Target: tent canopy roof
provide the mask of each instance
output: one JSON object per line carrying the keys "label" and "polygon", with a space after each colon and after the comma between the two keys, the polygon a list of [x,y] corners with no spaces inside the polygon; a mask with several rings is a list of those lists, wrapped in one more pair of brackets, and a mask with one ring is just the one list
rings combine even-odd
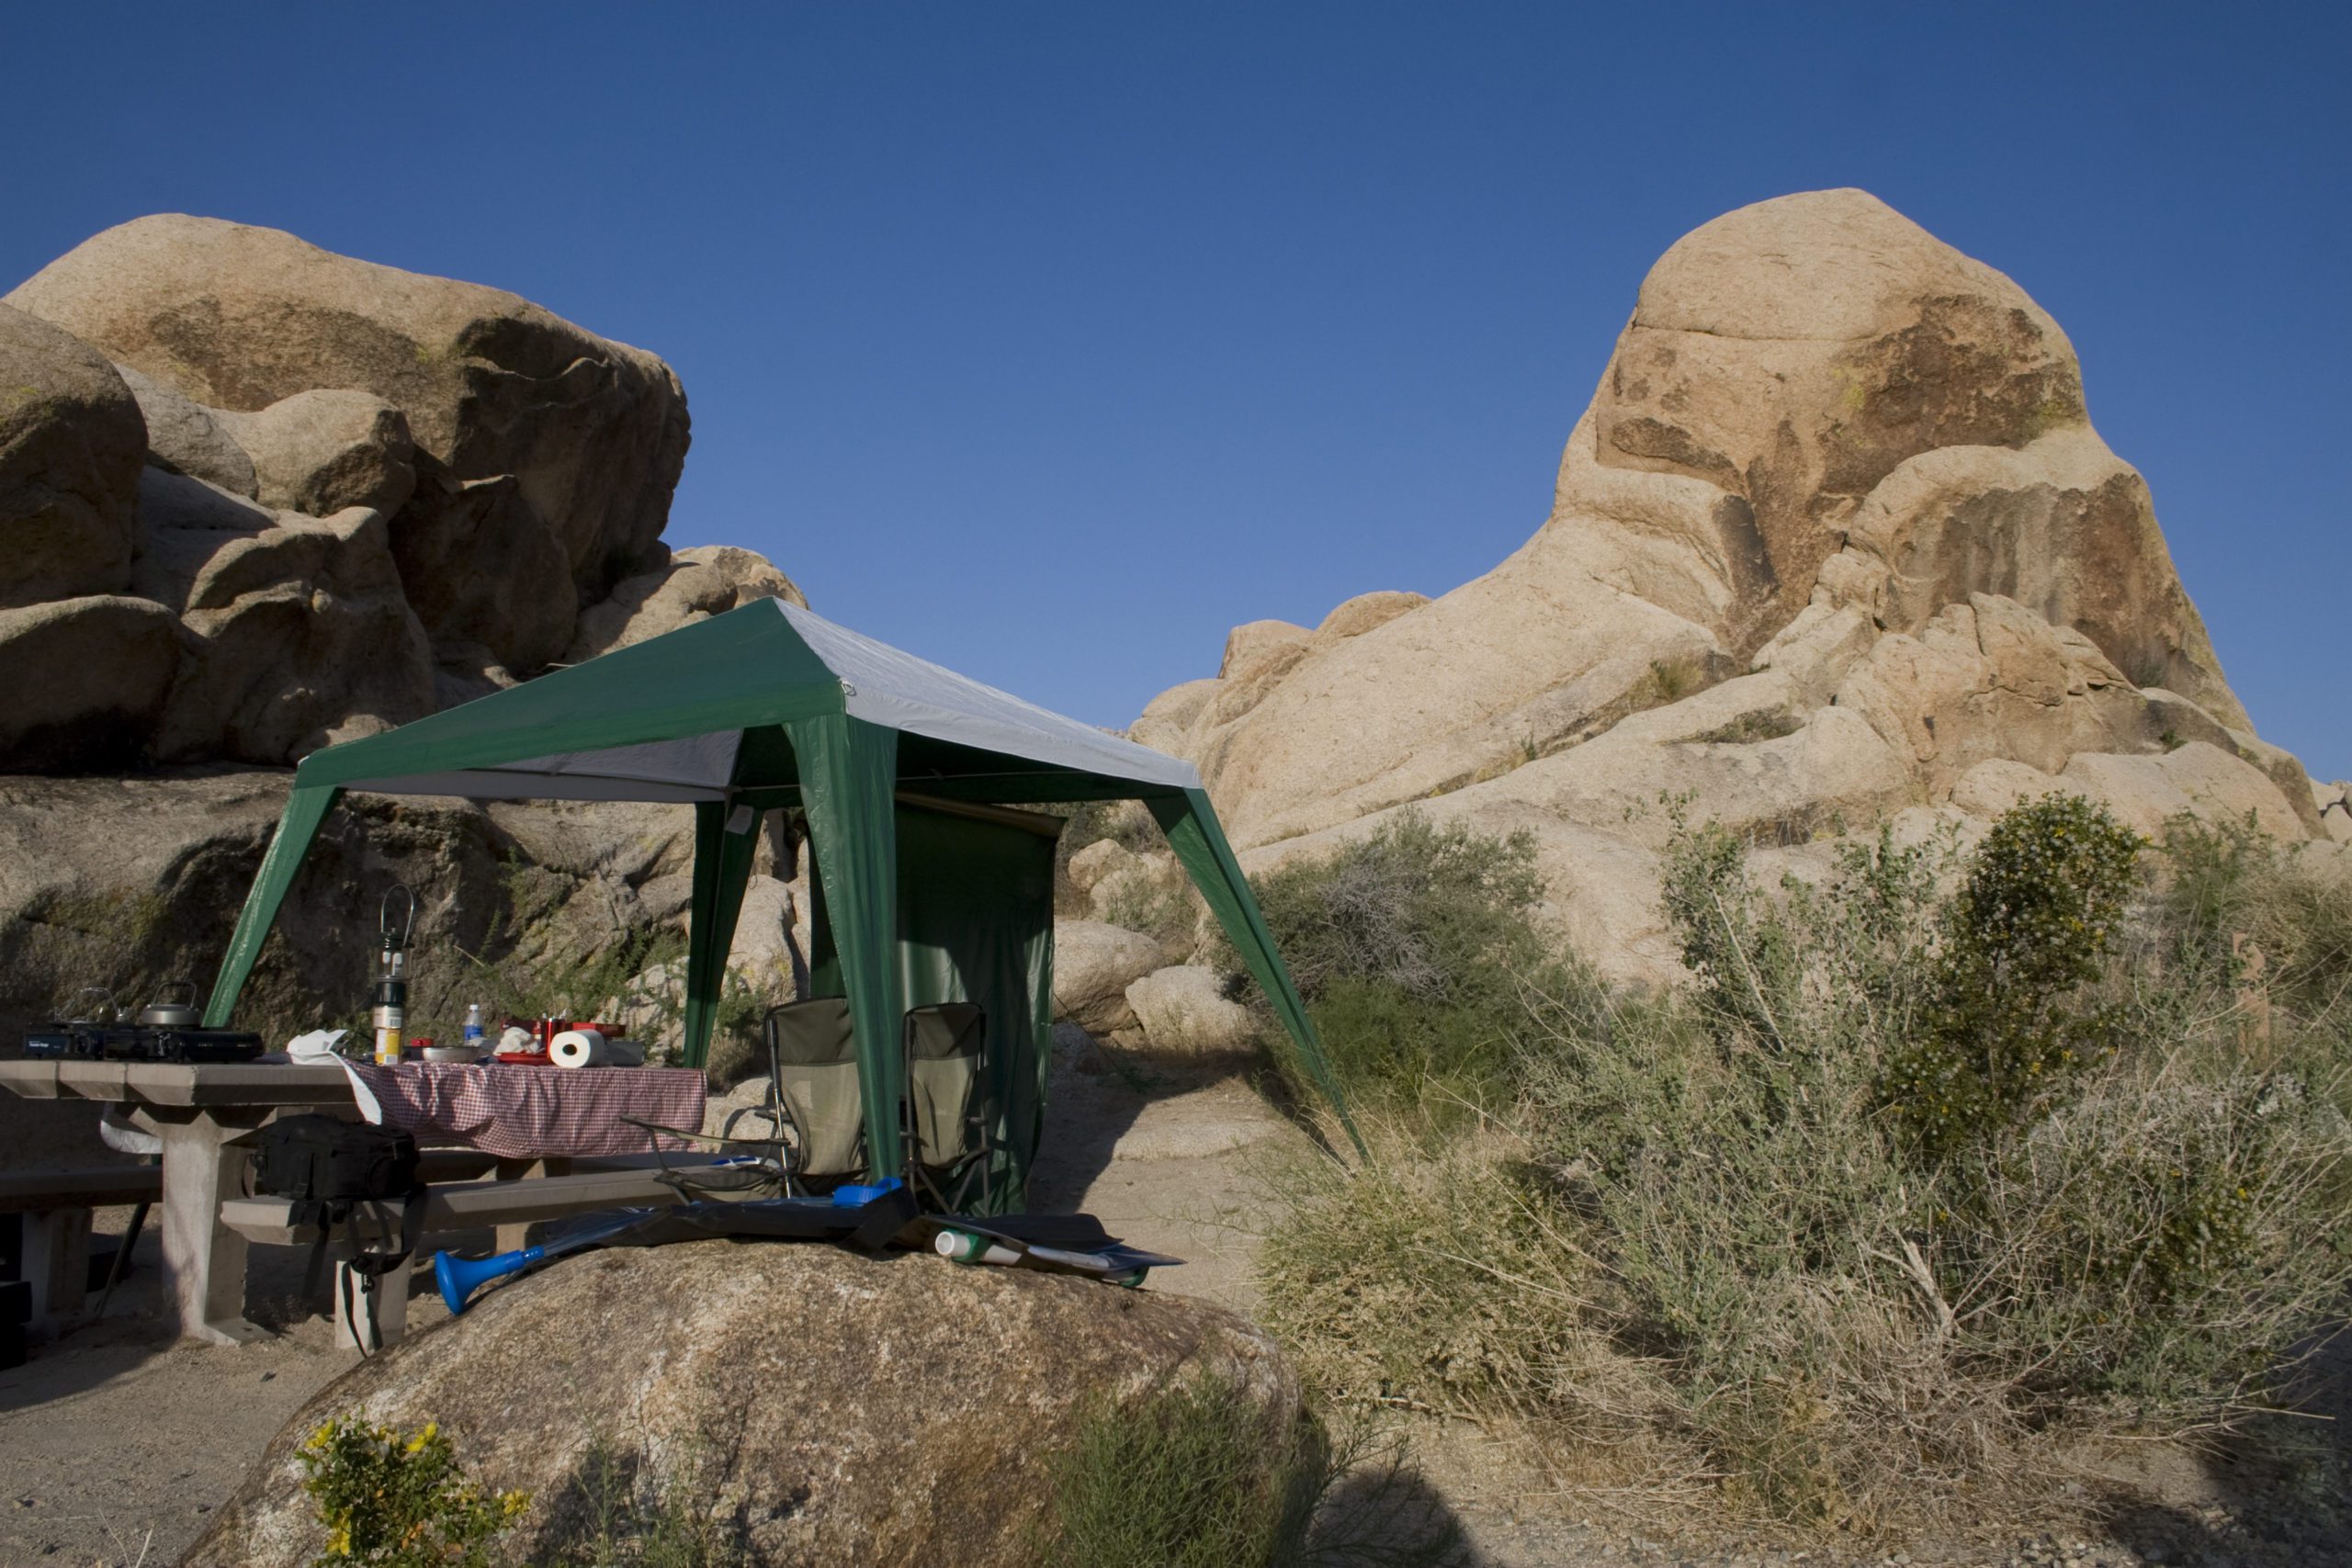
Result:
{"label": "tent canopy roof", "polygon": [[797,788],[797,768],[781,727],[786,722],[839,714],[898,732],[900,784],[952,798],[1013,801],[1176,795],[1200,786],[1193,765],[1047,710],[854,632],[800,607],[772,597],[390,731],[313,752],[298,768],[298,783],[388,793],[514,798],[718,801],[752,792],[784,799]]}
{"label": "tent canopy roof", "polygon": [[379,735],[327,748],[306,758],[224,958],[204,1018],[220,1028],[232,1014],[305,852],[341,791],[513,798],[694,802],[695,847],[684,1030],[685,1060],[698,1064],[708,1041],[762,811],[803,807],[857,1032],[870,1168],[887,1174],[899,1169],[903,1006],[897,967],[898,864],[895,799],[911,792],[940,800],[1009,804],[1121,798],[1143,800],[1363,1152],[1315,1030],[1192,765],[1053,713],[863,637],[777,599],[761,601]]}

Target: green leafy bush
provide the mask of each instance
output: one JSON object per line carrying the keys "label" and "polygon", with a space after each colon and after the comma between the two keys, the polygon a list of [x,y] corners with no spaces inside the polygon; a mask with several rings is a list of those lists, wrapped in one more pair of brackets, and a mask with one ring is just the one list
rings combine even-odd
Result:
{"label": "green leafy bush", "polygon": [[489,1493],[463,1473],[448,1438],[430,1421],[413,1435],[354,1417],[326,1422],[312,1432],[297,1454],[305,1472],[304,1487],[328,1533],[327,1550],[313,1561],[313,1568],[365,1563],[371,1568],[473,1568],[488,1562],[491,1545],[527,1508],[528,1499],[522,1492]]}
{"label": "green leafy bush", "polygon": [[2084,1070],[2111,1055],[2117,1044],[2116,1015],[2085,998],[2119,936],[2143,840],[2079,795],[2053,795],[2015,808],[1999,818],[1971,858],[1964,883],[1947,911],[1927,1008],[1916,1035],[1890,1055],[1882,1094],[1924,1156],[1940,1157],[2007,1123],[2044,1111],[2072,1090]]}
{"label": "green leafy bush", "polygon": [[2153,955],[2177,972],[2226,978],[2230,983],[2259,989],[2266,998],[2306,1015],[2324,1010],[2352,991],[2352,876],[2324,872],[2312,849],[2277,844],[2250,812],[2244,819],[2211,823],[2185,815],[2167,823],[2163,844],[2166,873],[2158,894],[2165,939]]}

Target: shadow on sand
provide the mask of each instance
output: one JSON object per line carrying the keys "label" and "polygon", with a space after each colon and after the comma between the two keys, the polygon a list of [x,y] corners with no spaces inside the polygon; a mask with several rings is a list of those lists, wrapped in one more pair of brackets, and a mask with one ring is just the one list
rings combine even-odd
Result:
{"label": "shadow on sand", "polygon": [[2111,1537],[2150,1563],[2228,1565],[2232,1568],[2309,1568],[2352,1561],[2352,1339],[2340,1336],[2314,1354],[2291,1394],[2294,1413],[2259,1416],[2233,1433],[2222,1434],[2196,1456],[2169,1456],[2171,1473],[2145,1478],[2134,1474],[2100,1496],[2102,1521]]}

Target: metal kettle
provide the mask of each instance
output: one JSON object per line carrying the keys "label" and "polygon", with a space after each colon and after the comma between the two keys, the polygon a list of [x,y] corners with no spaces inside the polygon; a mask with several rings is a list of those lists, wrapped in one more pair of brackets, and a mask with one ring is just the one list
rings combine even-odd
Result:
{"label": "metal kettle", "polygon": [[161,987],[166,998],[175,990],[185,990],[185,1001],[160,999],[145,1006],[137,1017],[141,1028],[193,1029],[201,1026],[201,1009],[196,1000],[197,988],[193,981],[175,979]]}

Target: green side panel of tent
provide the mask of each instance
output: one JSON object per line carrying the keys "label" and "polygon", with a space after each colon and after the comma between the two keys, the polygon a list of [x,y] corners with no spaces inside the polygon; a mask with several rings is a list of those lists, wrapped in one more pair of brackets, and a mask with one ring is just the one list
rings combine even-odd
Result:
{"label": "green side panel of tent", "polygon": [[706,1061],[718,1005],[726,981],[726,966],[753,862],[761,814],[749,807],[703,801],[695,806],[695,848],[689,920],[689,946],[684,1030],[684,1061],[698,1066]]}
{"label": "green side panel of tent", "polygon": [[1176,854],[1289,1033],[1308,1073],[1334,1108],[1359,1154],[1369,1159],[1369,1152],[1346,1107],[1345,1100],[1316,1031],[1204,791],[1188,789],[1181,800],[1159,798],[1147,803]]}
{"label": "green side panel of tent", "polygon": [[[1042,1140],[1051,1058],[1053,881],[1057,835],[1007,821],[901,802],[896,813],[899,872],[896,964],[906,1007],[969,1000],[980,1005],[989,1021],[983,1108],[989,1124],[990,1165],[975,1213],[1013,1213],[1024,1207],[1030,1172]],[[842,960],[831,925],[821,877],[811,885],[811,995],[845,996]]]}
{"label": "green side panel of tent", "polygon": [[898,967],[907,1007],[967,1000],[980,1004],[988,1019],[982,1110],[989,1122],[990,1159],[978,1212],[995,1214],[1025,1209],[1029,1174],[1042,1137],[1051,1055],[1053,894],[1056,834],[1027,826],[901,805],[897,814],[899,860]]}
{"label": "green side panel of tent", "polygon": [[831,931],[840,960],[841,993],[847,997],[858,1047],[870,1168],[894,1174],[902,1167],[898,1108],[903,1093],[902,1003],[895,959],[897,861],[895,807],[897,732],[839,714],[788,723],[786,728],[799,761],[801,795]]}

